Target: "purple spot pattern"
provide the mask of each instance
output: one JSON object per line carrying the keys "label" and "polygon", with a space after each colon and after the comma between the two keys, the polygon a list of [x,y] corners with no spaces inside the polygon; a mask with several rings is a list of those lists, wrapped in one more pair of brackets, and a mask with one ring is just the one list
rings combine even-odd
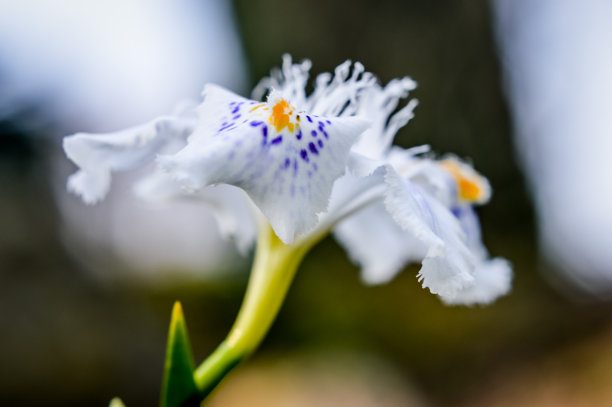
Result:
{"label": "purple spot pattern", "polygon": [[316,147],[313,142],[310,142],[308,146],[310,151],[311,152],[316,155],[318,155],[318,151]]}
{"label": "purple spot pattern", "polygon": [[262,145],[266,145],[267,141],[268,132],[268,128],[267,126],[263,126],[262,129]]}
{"label": "purple spot pattern", "polygon": [[[244,180],[249,183],[253,182],[258,178],[266,175],[274,162],[278,163],[273,172],[269,173],[273,178],[273,189],[275,194],[308,197],[315,186],[310,183],[325,176],[319,172],[319,161],[325,144],[324,140],[329,138],[328,128],[333,126],[332,121],[315,115],[300,115],[308,121],[296,125],[295,139],[287,132],[276,132],[273,127],[266,124],[267,116],[262,117],[259,113],[252,114],[243,108],[258,103],[253,101],[230,102],[226,114],[222,119],[218,134],[224,132],[224,137],[228,137],[228,132],[248,123],[247,128],[252,128],[254,133],[259,128],[261,140],[261,150],[244,151],[241,159],[237,160],[239,156],[240,146],[236,144],[232,150],[227,156],[228,161],[234,157],[234,162],[241,163],[242,168],[239,172],[245,176]],[[312,137],[311,141],[304,140],[304,132],[310,132]],[[261,193],[272,193],[268,186],[262,186]],[[300,168],[300,160],[305,166]],[[303,178],[312,178],[311,182]],[[286,178],[291,177],[293,181]]]}

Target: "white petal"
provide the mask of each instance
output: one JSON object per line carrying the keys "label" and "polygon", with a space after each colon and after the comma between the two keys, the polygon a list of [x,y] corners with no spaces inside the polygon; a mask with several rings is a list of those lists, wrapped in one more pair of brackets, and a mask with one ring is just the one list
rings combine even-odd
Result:
{"label": "white petal", "polygon": [[352,215],[338,225],[336,229],[336,237],[347,249],[352,260],[361,265],[363,278],[369,283],[380,283],[388,281],[410,261],[423,261],[423,266],[419,276],[425,286],[435,294],[450,295],[470,285],[473,281],[473,269],[476,259],[465,243],[465,235],[457,218],[431,195],[420,187],[401,177],[390,166],[377,169],[371,176],[360,178],[352,176],[345,176],[336,181],[330,207],[330,213],[357,199],[358,193],[372,187],[375,183],[386,184],[386,196],[376,203]]}
{"label": "white petal", "polygon": [[299,64],[293,64],[290,56],[286,54],[283,58],[282,69],[273,70],[270,77],[263,78],[256,87],[252,94],[255,99],[260,99],[267,93],[273,90],[277,91],[297,108],[316,115],[331,117],[336,116],[346,116],[355,115],[362,101],[359,96],[362,91],[375,85],[376,79],[373,74],[365,71],[363,65],[357,62],[353,64],[348,60],[336,67],[333,75],[329,73],[323,73],[317,76],[313,93],[308,97],[305,92],[311,65],[310,61],[306,60]]}
{"label": "white petal", "polygon": [[[385,177],[385,181],[388,187],[385,203],[387,210],[402,229],[411,231],[414,235],[432,250],[432,255],[439,255],[443,252],[445,243],[442,235],[444,231],[441,226],[447,227],[447,224],[439,224],[449,220],[445,219],[438,219],[437,215],[440,211],[435,200],[419,187],[407,180],[400,177],[394,169],[387,167],[387,171]],[[457,224],[456,229],[460,229]]]}
{"label": "white petal", "polygon": [[416,83],[411,79],[407,77],[400,79],[394,79],[383,88],[376,84],[365,89],[360,95],[359,105],[356,114],[372,120],[372,125],[356,145],[352,151],[373,159],[381,159],[388,153],[396,133],[414,117],[413,111],[419,102],[413,98],[403,107],[394,113],[401,100],[407,98],[410,91],[416,88]]}
{"label": "white petal", "polygon": [[474,285],[474,272],[476,264],[471,255],[462,254],[461,248],[453,247],[449,245],[446,249],[444,255],[432,255],[428,254],[423,260],[421,269],[418,276],[424,288],[428,288],[433,294],[437,294],[443,298],[453,298],[457,293]]}
{"label": "white petal", "polygon": [[308,98],[308,109],[314,113],[322,115],[335,116],[348,116],[357,114],[362,100],[360,95],[365,90],[370,88],[376,84],[376,78],[373,74],[366,72],[362,64],[357,62],[351,66],[351,61],[347,61],[336,67],[333,77],[327,73],[320,74],[316,79],[314,93]]}
{"label": "white petal", "polygon": [[387,171],[386,181],[389,187],[385,203],[386,208],[400,226],[404,229],[411,232],[428,247],[419,276],[424,288],[429,288],[432,293],[447,297],[451,297],[461,290],[474,283],[473,269],[478,261],[466,245],[464,233],[459,222],[450,211],[435,198],[423,189],[408,180],[401,178],[394,170]]}
{"label": "white petal", "polygon": [[495,258],[488,260],[484,260],[478,264],[474,272],[474,283],[470,286],[458,291],[454,295],[446,297],[441,295],[442,300],[447,304],[458,305],[483,304],[489,304],[499,297],[505,295],[510,291],[512,279],[512,268],[510,264],[507,260],[500,258]]}
{"label": "white petal", "polygon": [[240,253],[247,254],[253,245],[256,237],[256,229],[249,206],[250,202],[244,191],[229,185],[220,185],[207,187],[197,191],[188,191],[183,188],[172,178],[167,174],[158,172],[136,184],[136,194],[150,201],[183,200],[194,200],[202,203],[210,208],[217,222],[221,235],[234,241]]}
{"label": "white petal", "polygon": [[348,218],[339,224],[334,231],[334,236],[347,251],[351,260],[361,266],[361,276],[365,283],[372,284],[380,284],[388,282],[410,262],[419,261],[425,256],[426,250],[425,245],[411,234],[401,229],[387,213],[382,202],[368,207]]}
{"label": "white petal", "polygon": [[386,164],[385,161],[372,159],[351,151],[347,165],[347,172],[352,175],[360,177],[364,177],[372,175],[376,170],[382,167]]}
{"label": "white petal", "polygon": [[80,170],[68,177],[67,185],[67,189],[71,192],[81,197],[86,204],[93,204],[99,201],[109,192],[111,177],[110,171],[103,169],[95,171],[90,171]]}
{"label": "white petal", "polygon": [[393,164],[394,168],[401,168],[408,169],[401,173],[406,177],[410,178],[413,183],[417,184],[433,196],[446,207],[449,208],[457,204],[458,190],[456,181],[450,174],[439,165],[438,161],[428,158],[409,156],[404,152],[397,148],[393,148],[390,153],[389,159]]}
{"label": "white petal", "polygon": [[[408,262],[423,261],[419,275],[424,287],[437,294],[448,304],[458,304],[489,303],[499,296],[507,293],[510,288],[511,269],[507,261],[501,259],[487,260],[488,255],[480,239],[480,230],[477,217],[471,205],[457,208],[452,212],[419,185],[412,184],[400,178],[389,168],[386,177],[388,183],[397,183],[387,197],[387,208],[381,203],[374,204],[352,215],[340,223],[334,231],[335,237],[347,250],[351,259],[361,266],[362,277],[366,283],[374,284],[385,283],[395,276]],[[335,183],[330,209],[335,210],[345,201],[349,200],[360,187],[380,176],[381,168],[371,176],[362,178],[347,176],[341,178]],[[440,239],[441,243],[423,238],[422,229],[428,229]],[[417,202],[413,207],[392,208],[395,204],[400,207],[413,199]],[[390,216],[389,209],[395,212],[396,220]],[[391,202],[401,198],[404,202]],[[406,212],[412,212],[409,217],[405,217]],[[423,242],[429,240],[429,246]]]}
{"label": "white petal", "polygon": [[386,168],[379,168],[370,175],[362,177],[348,174],[338,179],[334,185],[330,202],[329,210],[322,218],[322,225],[329,224],[330,219],[343,219],[335,226],[334,235],[340,244],[345,247],[352,261],[361,266],[361,274],[364,281],[370,284],[379,284],[387,282],[405,266],[409,261],[420,260],[424,257],[426,247],[412,235],[401,229],[385,209],[383,202],[385,186],[384,181]]}
{"label": "white petal", "polygon": [[174,143],[183,143],[195,125],[192,117],[160,117],[140,126],[108,134],[96,134],[80,133],[64,138],[63,145],[66,155],[81,169],[68,179],[68,189],[82,197],[86,203],[94,203],[104,198],[110,186],[111,172],[132,169],[153,159],[158,153],[168,149]]}
{"label": "white petal", "polygon": [[276,68],[272,70],[271,76],[262,78],[253,90],[252,95],[253,99],[258,100],[263,100],[264,96],[273,89],[280,92],[285,99],[291,100],[295,107],[299,109],[308,110],[306,90],[305,92],[311,66],[311,60],[305,60],[299,64],[293,64],[290,54],[284,54],[281,69]]}
{"label": "white petal", "polygon": [[475,304],[487,304],[493,301],[498,297],[507,294],[511,288],[512,272],[512,268],[510,264],[507,260],[500,258],[488,259],[489,255],[481,240],[481,235],[480,226],[477,215],[474,209],[471,205],[463,205],[453,208],[453,212],[462,226],[466,236],[466,243],[474,255],[477,259],[477,263],[473,271],[474,283],[447,297],[441,296],[443,301],[449,304],[460,304],[464,305]]}
{"label": "white petal", "polygon": [[456,218],[457,218],[466,237],[466,244],[475,255],[479,258],[484,258],[488,257],[487,251],[482,242],[480,224],[478,217],[474,208],[470,205],[462,205],[452,208],[452,212]]}
{"label": "white petal", "polygon": [[361,118],[325,118],[301,112],[294,113],[292,120],[300,119],[292,130],[286,127],[279,130],[270,124],[271,112],[280,98],[272,95],[268,104],[258,108],[257,102],[247,100],[215,86],[206,86],[204,93],[204,101],[199,110],[201,117],[198,126],[186,147],[175,155],[160,157],[159,162],[162,168],[169,172],[187,188],[197,190],[209,185],[225,183],[244,189],[267,218],[278,236],[284,243],[291,243],[296,235],[302,235],[318,222],[317,214],[327,209],[333,181],[344,173],[350,148],[369,123]]}

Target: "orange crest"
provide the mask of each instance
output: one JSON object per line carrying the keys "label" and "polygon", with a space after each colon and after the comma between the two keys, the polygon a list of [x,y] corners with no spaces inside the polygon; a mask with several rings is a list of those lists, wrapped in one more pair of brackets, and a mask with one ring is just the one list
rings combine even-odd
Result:
{"label": "orange crest", "polygon": [[465,202],[481,204],[486,202],[490,197],[490,186],[487,180],[481,175],[468,165],[461,162],[454,158],[448,158],[439,163],[455,180],[457,184],[458,194],[458,198]]}

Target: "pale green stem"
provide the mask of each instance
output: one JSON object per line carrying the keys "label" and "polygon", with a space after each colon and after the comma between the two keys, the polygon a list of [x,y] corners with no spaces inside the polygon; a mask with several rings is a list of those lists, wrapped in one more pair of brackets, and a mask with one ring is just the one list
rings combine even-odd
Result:
{"label": "pale green stem", "polygon": [[203,399],[209,394],[231,369],[254,352],[264,338],[278,314],[298,267],[306,253],[319,241],[328,234],[332,227],[346,217],[358,210],[380,199],[382,195],[378,189],[374,188],[364,193],[360,192],[346,207],[345,211],[339,212],[336,216],[322,220],[320,225],[305,237],[289,245],[284,244],[276,235],[266,220],[260,218],[258,242],[253,265],[245,297],[236,320],[227,337],[206,360],[199,365],[194,372],[194,380]]}
{"label": "pale green stem", "polygon": [[280,241],[267,222],[260,226],[257,247],[253,266],[244,300],[234,325],[226,338],[217,348],[194,372],[194,379],[203,396],[208,395],[232,368],[250,355],[262,341],[276,317],[299,265],[304,256],[313,245],[325,235],[327,231],[323,231],[291,245],[287,245]]}

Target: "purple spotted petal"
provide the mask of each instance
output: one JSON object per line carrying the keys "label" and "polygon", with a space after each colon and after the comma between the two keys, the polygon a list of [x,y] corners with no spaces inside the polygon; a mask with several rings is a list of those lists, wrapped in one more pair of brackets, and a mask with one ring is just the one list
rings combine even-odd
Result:
{"label": "purple spotted petal", "polygon": [[[216,86],[208,85],[204,92],[205,99],[199,110],[200,114],[199,124],[187,146],[175,155],[160,158],[159,163],[187,188],[197,190],[207,185],[223,183],[234,185],[244,189],[268,219],[279,238],[286,243],[291,243],[296,236],[303,235],[318,222],[317,214],[326,210],[334,181],[344,173],[350,149],[362,132],[367,128],[368,122],[359,118],[321,118],[307,115],[297,112],[300,117],[292,131],[287,127],[278,130],[271,122],[272,103],[258,107],[255,103]],[[297,137],[299,131],[309,135],[318,129],[318,120],[329,120],[325,127],[329,137],[323,149],[319,149],[312,141],[312,137]],[[234,121],[232,114],[236,107],[242,116]]]}

